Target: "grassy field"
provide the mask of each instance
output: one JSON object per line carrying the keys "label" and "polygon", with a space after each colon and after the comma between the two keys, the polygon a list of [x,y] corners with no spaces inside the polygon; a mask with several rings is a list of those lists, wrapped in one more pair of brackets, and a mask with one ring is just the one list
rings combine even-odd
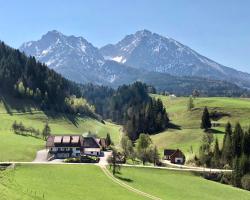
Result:
{"label": "grassy field", "polygon": [[83,134],[89,131],[93,132],[102,137],[106,137],[106,133],[110,133],[112,139],[115,144],[119,142],[121,130],[121,126],[113,124],[109,122],[102,123],[96,120],[88,118],[77,117],[73,117],[69,115],[56,114],[50,113],[49,114],[37,109],[34,105],[30,104],[29,106],[21,106],[25,104],[21,102],[10,104],[6,104],[4,100],[0,100],[0,161],[30,161],[34,159],[37,150],[44,148],[45,142],[42,140],[31,137],[23,136],[16,135],[12,132],[11,127],[14,121],[21,122],[28,127],[32,127],[36,129],[42,130],[47,120],[51,129],[52,134]]}
{"label": "grassy field", "polygon": [[215,135],[221,142],[223,138],[224,126],[229,120],[233,125],[238,121],[242,124],[243,127],[247,128],[250,123],[250,99],[230,98],[223,98],[219,97],[211,98],[198,98],[194,99],[195,108],[191,111],[187,111],[187,104],[188,98],[182,97],[174,98],[170,98],[166,96],[156,95],[152,95],[156,98],[161,98],[166,108],[170,118],[172,122],[176,125],[180,126],[180,129],[170,129],[163,132],[159,134],[152,136],[154,143],[159,147],[161,154],[164,148],[179,148],[184,151],[188,158],[194,156],[194,154],[198,152],[198,147],[199,147],[203,132],[200,128],[201,117],[204,107],[207,106],[210,112],[213,111],[217,111],[225,113],[229,115],[218,120],[221,126],[215,128]]}
{"label": "grassy field", "polygon": [[121,173],[120,177],[124,180],[126,180],[126,183],[138,189],[160,198],[164,200],[204,200],[237,200],[235,199],[244,200],[250,200],[250,192],[242,190],[218,183],[206,180],[200,176],[196,176],[188,172],[180,172],[165,170],[154,169],[130,168],[123,167]]}
{"label": "grassy field", "polygon": [[[99,167],[91,165],[22,165],[10,170],[0,171],[0,187],[1,199],[6,200],[15,200],[19,199],[26,200],[36,199],[57,200],[79,199],[90,200],[114,200],[118,199],[123,200],[128,199],[132,200],[147,199],[128,190],[113,182],[103,173]],[[121,180],[135,188],[147,193],[158,197],[164,200],[201,200],[199,199],[208,200],[236,200],[234,199],[246,200],[250,199],[250,193],[246,191],[235,188],[203,179],[202,177],[196,176],[188,172],[180,172],[155,169],[129,168],[123,167],[119,176]]]}
{"label": "grassy field", "polygon": [[82,166],[76,165],[27,165],[19,166],[14,170],[0,171],[0,192],[2,200],[16,200],[20,199],[25,200],[37,199],[54,200],[68,200],[72,199],[77,200],[107,200],[114,200],[118,199],[122,200],[129,199],[134,200],[145,199],[121,187],[106,177],[99,167],[92,165],[86,165]]}

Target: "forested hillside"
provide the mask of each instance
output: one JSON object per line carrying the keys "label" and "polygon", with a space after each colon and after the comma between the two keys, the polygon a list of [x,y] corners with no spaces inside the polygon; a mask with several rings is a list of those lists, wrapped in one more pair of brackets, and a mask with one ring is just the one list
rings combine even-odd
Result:
{"label": "forested hillside", "polygon": [[95,112],[105,119],[110,119],[115,122],[122,125],[129,136],[133,140],[137,139],[140,133],[147,133],[152,134],[164,130],[168,125],[169,120],[165,109],[161,101],[152,99],[148,94],[149,87],[145,84],[138,82],[128,86],[124,85],[115,90],[104,86],[84,85],[78,85],[64,78],[43,64],[39,62],[33,57],[27,57],[18,50],[9,47],[2,42],[0,44],[0,88],[3,92],[20,99],[28,99],[37,103],[43,109],[48,110],[53,110],[57,112],[65,112],[71,114],[84,114],[92,117],[96,117]]}
{"label": "forested hillside", "polygon": [[[45,65],[41,63],[36,61],[35,57],[28,57],[24,54],[17,50],[13,49],[1,42],[0,45],[0,88],[3,93],[19,98],[26,99],[31,99],[44,109],[52,109],[56,111],[66,111],[70,112],[74,110],[78,107],[79,112],[79,105],[76,105],[76,102],[81,104],[86,103],[83,99],[76,101],[76,97],[80,97],[80,91],[78,86],[74,83],[62,77],[62,76],[50,69]],[[89,108],[86,108],[85,112]]]}
{"label": "forested hillside", "polygon": [[96,112],[101,115],[106,119],[110,119],[115,122],[123,125],[126,132],[131,139],[134,140],[138,138],[140,133],[146,133],[150,134],[158,132],[163,130],[167,128],[169,123],[169,119],[166,111],[160,99],[155,100],[148,95],[148,90],[153,88],[149,88],[146,84],[139,83],[141,82],[137,82],[131,85],[124,85],[120,87],[116,90],[113,90],[107,87],[100,86],[86,85],[82,87],[83,96],[92,104],[96,106]]}

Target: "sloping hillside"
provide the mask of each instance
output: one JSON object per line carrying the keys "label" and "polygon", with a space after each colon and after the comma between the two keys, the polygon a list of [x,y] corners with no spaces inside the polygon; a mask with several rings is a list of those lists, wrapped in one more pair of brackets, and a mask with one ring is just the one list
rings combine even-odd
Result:
{"label": "sloping hillside", "polygon": [[63,113],[53,112],[47,113],[37,108],[34,102],[25,100],[16,99],[8,97],[8,100],[1,98],[0,103],[0,119],[1,123],[0,128],[0,161],[32,161],[34,158],[37,150],[43,149],[46,141],[29,136],[23,136],[14,134],[11,127],[15,120],[18,123],[22,122],[24,126],[34,128],[42,131],[46,122],[48,122],[51,129],[51,134],[83,134],[89,132],[95,133],[101,137],[106,137],[107,132],[108,134],[109,132],[114,143],[118,143],[119,141],[121,130],[121,126],[113,124],[108,122],[102,123],[94,119],[71,115],[67,115]]}
{"label": "sloping hillside", "polygon": [[166,96],[158,95],[153,95],[154,97],[161,98],[165,107],[166,107],[170,118],[174,124],[178,126],[176,129],[169,129],[163,132],[156,135],[152,136],[153,141],[157,144],[160,149],[162,154],[164,148],[179,148],[185,152],[188,157],[193,156],[198,152],[198,148],[200,144],[203,132],[200,128],[201,117],[202,115],[203,109],[206,105],[211,113],[215,111],[223,113],[224,117],[219,118],[216,122],[221,124],[219,127],[214,128],[214,136],[218,138],[221,142],[224,134],[224,125],[229,121],[234,125],[238,120],[246,129],[250,124],[250,103],[249,99],[233,98],[222,98],[218,97],[210,98],[198,98],[194,99],[195,108],[191,111],[187,111],[187,106],[188,98],[183,97],[177,98],[171,98]]}

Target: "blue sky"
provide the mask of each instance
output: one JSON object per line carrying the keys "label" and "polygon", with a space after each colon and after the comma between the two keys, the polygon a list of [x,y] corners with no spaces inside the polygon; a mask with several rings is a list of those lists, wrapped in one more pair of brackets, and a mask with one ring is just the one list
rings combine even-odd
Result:
{"label": "blue sky", "polygon": [[83,36],[94,45],[98,47],[102,46],[108,43],[114,43],[123,38],[126,34],[130,34],[142,29],[147,29],[160,34],[171,37],[188,46],[200,53],[224,65],[244,71],[250,72],[250,1],[246,0],[237,1],[233,0],[170,0],[88,0],[42,0],[38,1],[26,0],[0,0],[0,39],[12,46],[18,48],[23,42],[38,39],[47,31],[56,29],[67,35]]}

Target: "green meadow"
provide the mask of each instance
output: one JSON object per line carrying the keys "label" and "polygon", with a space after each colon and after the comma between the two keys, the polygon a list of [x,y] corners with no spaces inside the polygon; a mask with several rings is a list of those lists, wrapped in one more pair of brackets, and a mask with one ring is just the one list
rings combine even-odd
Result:
{"label": "green meadow", "polygon": [[232,98],[220,97],[198,98],[194,99],[195,108],[191,111],[187,111],[187,107],[188,97],[183,97],[171,98],[167,96],[157,95],[151,95],[156,98],[160,98],[163,102],[169,115],[171,122],[180,127],[173,129],[171,128],[165,131],[158,134],[152,136],[153,142],[159,147],[161,154],[164,148],[179,148],[184,151],[188,158],[194,156],[198,151],[203,132],[200,128],[201,118],[204,106],[207,106],[210,112],[215,111],[224,113],[228,115],[219,119],[216,123],[220,123],[219,127],[214,128],[214,137],[218,138],[221,143],[224,135],[224,126],[228,121],[232,123],[232,125],[239,121],[244,128],[248,128],[250,124],[250,99]]}
{"label": "green meadow", "polygon": [[114,143],[118,143],[120,139],[121,130],[121,126],[108,122],[102,123],[94,119],[81,117],[80,116],[74,117],[70,115],[60,114],[56,113],[46,113],[36,108],[34,104],[20,101],[16,101],[12,104],[6,104],[4,100],[0,100],[0,161],[32,161],[36,155],[36,151],[45,147],[45,141],[29,136],[23,136],[14,134],[11,128],[14,121],[18,122],[22,122],[26,127],[32,127],[36,129],[42,130],[46,122],[48,121],[52,134],[85,134],[90,131],[90,132],[95,133],[101,137],[106,137],[107,132],[108,134],[109,132]]}
{"label": "green meadow", "polygon": [[226,185],[206,180],[202,177],[194,175],[190,172],[181,172],[168,170],[154,169],[145,169],[139,168],[123,167],[121,173],[123,174],[119,175],[122,180],[126,180],[125,182],[131,186],[138,189],[155,196],[160,198],[164,200],[202,200],[235,200],[237,199],[242,200],[246,200],[250,199],[250,192],[246,191]]}
{"label": "green meadow", "polygon": [[114,200],[118,199],[123,200],[128,199],[135,200],[146,199],[134,193],[129,191],[115,183],[106,176],[99,167],[92,165],[26,165],[21,165],[23,166],[18,166],[14,169],[7,170],[0,172],[0,192],[2,200],[16,200],[20,199],[25,200],[38,200],[42,199],[51,200],[68,200],[72,199],[77,200],[101,200],[105,199]]}
{"label": "green meadow", "polygon": [[[19,199],[26,200],[36,199],[59,200],[79,199],[92,200],[101,200],[105,199],[114,200],[118,199],[122,200],[129,199],[133,200],[148,199],[126,189],[114,182],[106,176],[98,166],[90,165],[20,165],[13,169],[0,171],[0,187],[1,199],[6,200],[15,200]],[[135,188],[164,200],[201,200],[199,199],[208,200],[236,200],[234,199],[246,200],[250,199],[250,193],[233,187],[206,180],[201,177],[188,172],[180,172],[168,170],[139,168],[123,167],[118,178],[125,183]]]}

